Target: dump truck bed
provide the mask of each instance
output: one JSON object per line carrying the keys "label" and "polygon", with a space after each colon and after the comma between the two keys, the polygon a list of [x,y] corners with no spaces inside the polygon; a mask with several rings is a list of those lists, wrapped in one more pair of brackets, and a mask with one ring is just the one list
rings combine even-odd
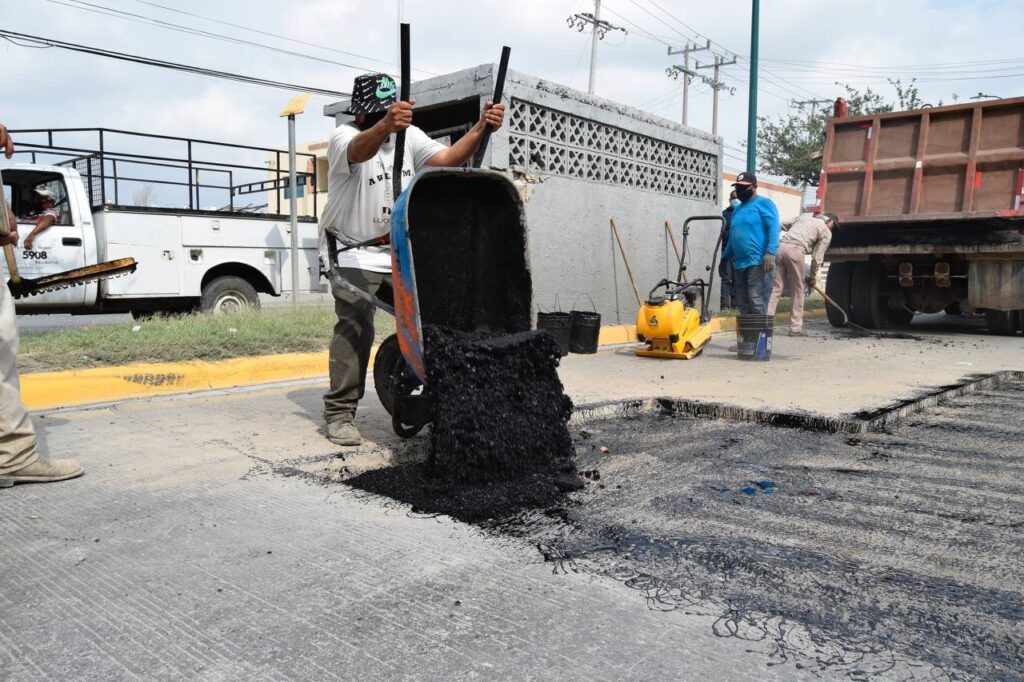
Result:
{"label": "dump truck bed", "polygon": [[844,224],[930,224],[938,222],[992,219],[994,224],[1023,221],[1022,196],[1024,189],[1024,97],[850,118],[830,119],[827,128],[819,195],[823,209],[837,213]]}

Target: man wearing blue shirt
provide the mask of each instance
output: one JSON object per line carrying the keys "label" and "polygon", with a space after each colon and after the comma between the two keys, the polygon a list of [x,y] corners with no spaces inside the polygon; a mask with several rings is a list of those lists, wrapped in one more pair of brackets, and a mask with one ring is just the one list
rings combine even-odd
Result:
{"label": "man wearing blue shirt", "polygon": [[743,172],[738,175],[733,186],[741,205],[734,208],[730,223],[730,233],[728,244],[722,257],[733,261],[734,273],[733,281],[734,295],[741,314],[765,314],[775,265],[775,257],[780,237],[780,225],[777,208],[771,200],[757,195],[757,179],[753,173]]}

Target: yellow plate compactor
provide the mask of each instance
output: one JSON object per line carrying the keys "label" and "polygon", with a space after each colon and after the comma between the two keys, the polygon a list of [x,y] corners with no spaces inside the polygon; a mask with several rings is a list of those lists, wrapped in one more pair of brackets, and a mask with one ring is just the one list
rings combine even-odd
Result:
{"label": "yellow plate compactor", "polygon": [[[684,221],[682,247],[678,274],[676,280],[663,279],[653,287],[646,302],[642,304],[637,316],[636,327],[637,339],[645,345],[635,351],[638,356],[650,357],[691,359],[700,353],[703,347],[710,339],[708,304],[725,226],[724,218],[720,216],[693,216]],[[710,264],[707,268],[708,278],[687,281],[685,275],[688,258],[687,251],[689,231],[692,221],[718,221],[720,226],[719,235]],[[696,304],[698,295],[700,299],[699,310]]]}

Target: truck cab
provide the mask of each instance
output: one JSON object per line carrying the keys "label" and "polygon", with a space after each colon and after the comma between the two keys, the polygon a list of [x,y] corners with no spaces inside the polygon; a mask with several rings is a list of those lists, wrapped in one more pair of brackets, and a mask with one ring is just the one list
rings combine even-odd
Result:
{"label": "truck cab", "polygon": [[[242,196],[282,190],[288,172],[237,160],[241,152],[265,154],[276,150],[99,129],[99,144],[93,149],[54,143],[54,133],[83,131],[18,131],[18,153],[37,161],[56,155],[56,164],[15,162],[0,164],[5,195],[16,217],[20,240],[15,252],[21,276],[32,278],[129,256],[137,261],[138,269],[130,275],[19,299],[16,304],[18,314],[130,312],[137,317],[163,312],[193,311],[225,312],[242,307],[259,307],[261,293],[276,296],[291,288],[291,225],[289,216],[280,213],[281,201],[260,206],[239,205]],[[317,228],[315,214],[298,216],[299,291],[320,291]],[[151,144],[185,143],[185,155],[128,152],[111,148],[109,141],[116,133]],[[30,249],[24,246],[42,211],[42,191],[53,198],[56,218],[50,227],[36,234]],[[196,146],[201,143],[207,149],[227,148],[236,158],[197,157]],[[31,132],[48,134],[44,144],[32,142]]]}

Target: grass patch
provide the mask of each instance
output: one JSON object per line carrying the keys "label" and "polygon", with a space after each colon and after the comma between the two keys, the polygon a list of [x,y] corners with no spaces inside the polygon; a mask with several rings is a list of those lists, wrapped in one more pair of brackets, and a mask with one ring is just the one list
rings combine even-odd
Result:
{"label": "grass patch", "polygon": [[[22,373],[120,365],[138,362],[168,362],[198,360],[213,360],[269,354],[322,351],[327,349],[336,319],[333,306],[306,306],[294,310],[288,307],[243,311],[228,315],[195,314],[172,316],[159,316],[141,322],[22,333],[18,364]],[[376,317],[377,341],[394,332],[394,319],[380,312]]]}

